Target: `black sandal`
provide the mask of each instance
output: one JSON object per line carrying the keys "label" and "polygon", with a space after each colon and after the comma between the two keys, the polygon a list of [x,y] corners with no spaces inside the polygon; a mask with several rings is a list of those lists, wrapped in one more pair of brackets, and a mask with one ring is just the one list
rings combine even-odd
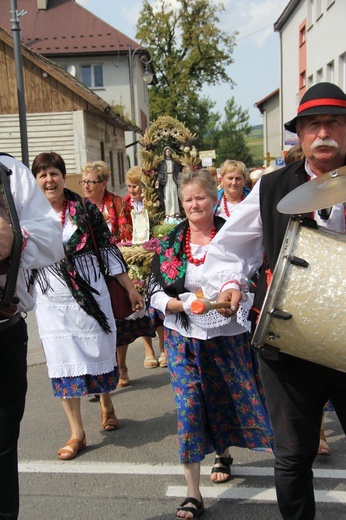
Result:
{"label": "black sandal", "polygon": [[[189,512],[193,514],[193,516],[189,518],[187,518],[187,520],[191,520],[196,519],[204,512],[204,505],[202,497],[201,498],[201,502],[196,499],[191,497],[187,497],[180,505],[177,509],[177,513],[179,511]],[[191,503],[196,507],[189,507],[185,505],[189,503]],[[180,517],[176,516],[177,519],[181,520],[185,517]]]}
{"label": "black sandal", "polygon": [[[220,484],[228,482],[231,478],[231,466],[233,462],[233,458],[229,457],[216,457],[214,461],[214,465],[211,471],[211,474],[216,473],[221,473],[227,476],[226,477],[223,481],[212,480],[212,482],[216,484]],[[215,464],[221,464],[221,466],[215,466]]]}

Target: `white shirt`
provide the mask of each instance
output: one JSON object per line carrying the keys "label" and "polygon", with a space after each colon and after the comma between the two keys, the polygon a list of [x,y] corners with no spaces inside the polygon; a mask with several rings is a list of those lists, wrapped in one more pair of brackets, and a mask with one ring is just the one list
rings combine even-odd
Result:
{"label": "white shirt", "polygon": [[19,311],[27,311],[33,309],[34,301],[26,289],[26,283],[24,278],[23,269],[34,269],[53,264],[65,257],[62,242],[62,230],[61,223],[57,221],[55,212],[37,184],[35,179],[30,170],[17,160],[7,156],[0,156],[0,162],[13,171],[10,177],[10,185],[23,236],[26,243],[21,255],[20,268],[17,281],[17,295],[21,301],[18,307]]}
{"label": "white shirt", "polygon": [[[229,283],[232,279],[240,283],[241,291],[247,291],[248,285],[248,280],[257,270],[262,265],[264,253],[262,223],[260,211],[260,179],[246,198],[241,203],[237,205],[232,214],[232,218],[228,219],[209,245],[207,256],[203,267],[201,284],[206,297],[215,300],[222,290],[234,288],[239,290],[239,284]],[[344,203],[333,206],[332,212],[328,221],[321,220],[316,211],[314,217],[319,225],[340,232],[345,232]],[[310,169],[306,168],[310,176],[315,176]]]}

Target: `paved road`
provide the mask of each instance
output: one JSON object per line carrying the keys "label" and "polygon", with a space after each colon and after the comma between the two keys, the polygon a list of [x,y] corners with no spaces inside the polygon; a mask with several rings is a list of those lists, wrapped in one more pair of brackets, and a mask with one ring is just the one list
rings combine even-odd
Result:
{"label": "paved road", "polygon": [[[120,423],[118,431],[106,433],[101,430],[99,404],[86,399],[82,402],[88,448],[72,461],[61,461],[56,458],[56,451],[69,436],[68,425],[59,400],[53,398],[50,384],[32,313],[28,318],[30,334],[28,361],[29,388],[25,415],[22,424],[19,452],[21,501],[20,520],[94,520],[98,519],[131,520],[168,520],[175,517],[175,509],[185,496],[184,478],[178,460],[176,433],[176,416],[167,369],[143,369],[144,351],[140,339],[130,346],[128,358],[131,386],[113,392],[113,400]],[[252,518],[259,520],[279,520],[273,487],[273,458],[271,454],[235,448],[231,451],[234,461],[232,482],[217,486],[210,483],[209,474],[213,458],[210,454],[202,465],[202,491],[207,509],[203,516],[205,520],[242,520]],[[317,520],[346,520],[346,465],[345,442],[334,413],[328,413],[327,433],[333,452],[332,457],[319,457],[315,464],[315,485],[318,502]]]}

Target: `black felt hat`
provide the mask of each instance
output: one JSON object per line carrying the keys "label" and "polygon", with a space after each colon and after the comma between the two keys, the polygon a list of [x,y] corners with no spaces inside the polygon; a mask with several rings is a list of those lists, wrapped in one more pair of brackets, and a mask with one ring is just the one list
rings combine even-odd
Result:
{"label": "black felt hat", "polygon": [[346,115],[346,95],[337,85],[327,82],[321,82],[309,88],[301,99],[298,109],[296,117],[290,121],[284,124],[286,129],[292,132],[296,132],[296,125],[298,118],[306,116],[322,114],[327,115]]}

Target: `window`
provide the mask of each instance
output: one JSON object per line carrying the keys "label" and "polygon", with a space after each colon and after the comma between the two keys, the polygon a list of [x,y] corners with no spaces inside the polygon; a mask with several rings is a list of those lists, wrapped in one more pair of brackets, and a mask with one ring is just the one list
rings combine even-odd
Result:
{"label": "window", "polygon": [[120,184],[121,186],[125,184],[125,180],[124,163],[123,153],[119,152],[117,155],[118,163],[119,178]]}
{"label": "window", "polygon": [[89,88],[98,88],[104,86],[103,77],[103,68],[102,64],[96,64],[90,65],[82,66],[82,83]]}
{"label": "window", "polygon": [[316,20],[317,20],[322,16],[323,12],[323,1],[321,0],[316,0]]}
{"label": "window", "polygon": [[346,53],[343,53],[339,58],[339,79],[338,83],[341,89],[344,91],[346,90]]}
{"label": "window", "polygon": [[333,83],[334,83],[334,61],[331,61],[331,62],[327,64],[327,71],[326,69],[327,81]]}
{"label": "window", "polygon": [[323,70],[322,68],[320,69],[316,72],[316,83],[319,83],[323,81]]}
{"label": "window", "polygon": [[116,185],[114,172],[113,155],[113,151],[110,151],[109,154],[110,174],[111,172],[111,183],[114,188]]}
{"label": "window", "polygon": [[308,85],[307,85],[309,89],[312,85],[313,87],[313,75],[310,75],[308,78]]}
{"label": "window", "polygon": [[101,141],[100,144],[100,156],[102,161],[105,161],[105,149],[104,142]]}
{"label": "window", "polygon": [[299,37],[299,44],[300,46],[304,44],[306,40],[306,28],[305,24],[300,28]]}
{"label": "window", "polygon": [[299,88],[302,89],[306,87],[306,75],[305,71],[301,73],[299,79]]}

